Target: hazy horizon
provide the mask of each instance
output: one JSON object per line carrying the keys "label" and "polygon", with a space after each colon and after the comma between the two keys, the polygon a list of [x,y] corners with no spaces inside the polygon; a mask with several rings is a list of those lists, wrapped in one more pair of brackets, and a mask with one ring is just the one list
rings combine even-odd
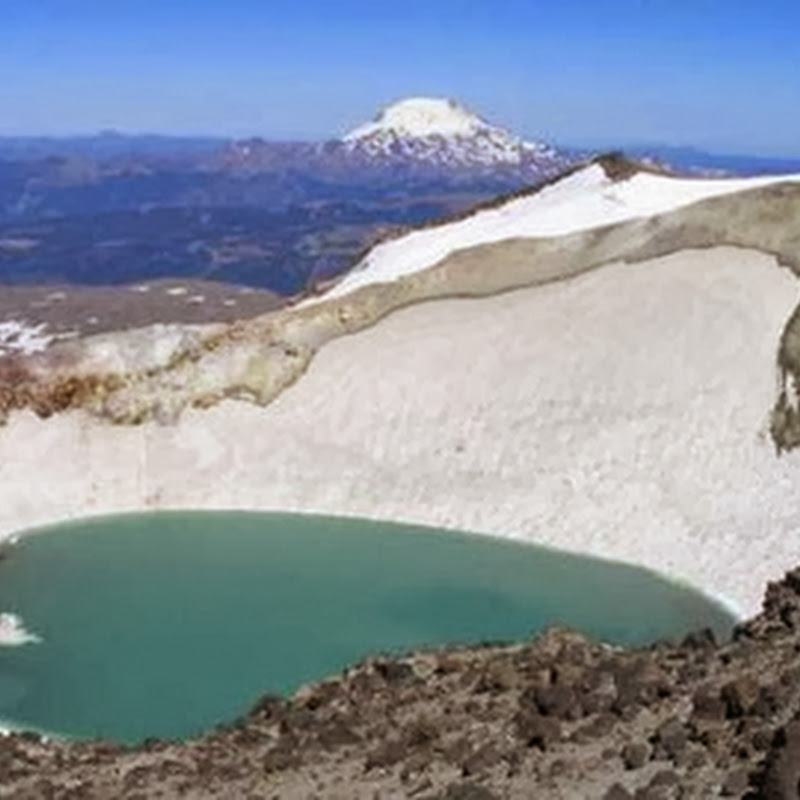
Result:
{"label": "hazy horizon", "polygon": [[800,24],[800,6],[788,0],[769,0],[760,4],[699,0],[690,7],[662,0],[565,0],[559,4],[441,0],[434,5],[416,0],[388,7],[362,0],[343,0],[333,8],[321,0],[287,1],[230,0],[227,4],[181,0],[142,0],[136,3],[90,4],[82,0],[43,0],[34,4],[15,4],[0,11],[0,73],[11,77],[0,83],[0,136],[91,135],[106,129],[135,133],[223,138],[257,136],[274,140],[318,140],[334,138],[399,98],[416,95],[448,96],[519,135],[577,148],[628,146],[688,146],[709,152],[785,158],[800,158],[800,81],[796,37]]}
{"label": "hazy horizon", "polygon": [[[199,142],[224,142],[257,138],[270,142],[315,143],[330,141],[334,135],[317,139],[303,138],[290,139],[283,137],[272,137],[261,134],[246,134],[234,136],[211,132],[199,132],[173,133],[165,131],[105,129],[58,133],[5,133],[0,129],[0,142],[19,139],[64,141],[93,139],[105,137],[114,137],[134,139],[155,138],[169,140],[195,140]],[[548,143],[566,150],[591,153],[657,150],[693,151],[700,155],[718,156],[732,158],[748,158],[756,160],[800,162],[800,153],[769,153],[739,149],[707,148],[700,147],[690,142],[646,141],[574,142],[548,139]]]}

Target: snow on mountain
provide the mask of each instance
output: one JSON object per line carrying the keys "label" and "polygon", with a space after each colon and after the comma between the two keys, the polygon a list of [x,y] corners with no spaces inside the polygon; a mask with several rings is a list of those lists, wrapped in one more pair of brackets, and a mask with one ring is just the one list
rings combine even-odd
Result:
{"label": "snow on mountain", "polygon": [[595,162],[567,175],[562,179],[543,188],[490,209],[480,210],[465,218],[438,226],[414,231],[400,238],[385,242],[374,247],[357,266],[321,298],[342,296],[368,284],[390,282],[400,277],[429,268],[457,250],[517,237],[528,238],[556,236],[667,212],[709,198],[783,182],[800,182],[800,174],[796,175],[738,179],[708,179],[682,178],[642,171],[622,179],[611,177],[601,163]]}
{"label": "snow on mountain", "polygon": [[417,97],[399,101],[382,110],[374,120],[353,129],[340,140],[348,153],[360,155],[369,159],[402,159],[446,167],[467,167],[526,166],[542,171],[557,164],[563,165],[567,160],[550,146],[540,142],[527,142],[500,127],[494,126],[456,102],[450,99]]}
{"label": "snow on mountain", "polygon": [[477,116],[451,100],[434,98],[410,98],[396,103],[382,110],[375,120],[358,127],[343,137],[343,141],[355,141],[381,132],[393,132],[400,136],[409,137],[420,137],[432,135],[451,136],[470,136],[481,130],[490,127]]}

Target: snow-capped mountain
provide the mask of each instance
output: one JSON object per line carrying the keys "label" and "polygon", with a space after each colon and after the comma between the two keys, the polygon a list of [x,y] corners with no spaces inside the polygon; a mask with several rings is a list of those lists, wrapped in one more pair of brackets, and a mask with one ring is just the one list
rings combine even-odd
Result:
{"label": "snow-capped mountain", "polygon": [[438,168],[472,169],[513,168],[544,173],[563,168],[569,160],[546,143],[525,141],[506,130],[492,124],[451,99],[418,97],[401,100],[383,109],[373,121],[357,126],[340,139],[346,153],[366,161],[383,162],[414,162]]}
{"label": "snow-capped mountain", "polygon": [[242,170],[292,169],[336,176],[363,174],[412,178],[455,180],[486,178],[504,180],[506,186],[525,184],[556,175],[575,162],[576,158],[539,141],[527,141],[496,125],[492,124],[451,99],[417,97],[401,100],[386,107],[372,121],[359,125],[340,138],[316,143],[269,142],[256,139],[230,143],[220,160],[227,169]]}

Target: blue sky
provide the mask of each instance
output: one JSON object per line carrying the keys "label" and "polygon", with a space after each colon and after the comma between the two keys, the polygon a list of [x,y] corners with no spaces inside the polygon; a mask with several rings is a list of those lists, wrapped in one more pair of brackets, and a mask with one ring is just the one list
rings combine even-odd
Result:
{"label": "blue sky", "polygon": [[69,133],[103,129],[263,136],[275,138],[326,138],[373,116],[380,106],[406,95],[449,95],[519,133],[567,144],[602,145],[643,142],[689,144],[713,150],[800,156],[800,2],[796,0],[551,0],[326,0],[0,0],[0,133]]}

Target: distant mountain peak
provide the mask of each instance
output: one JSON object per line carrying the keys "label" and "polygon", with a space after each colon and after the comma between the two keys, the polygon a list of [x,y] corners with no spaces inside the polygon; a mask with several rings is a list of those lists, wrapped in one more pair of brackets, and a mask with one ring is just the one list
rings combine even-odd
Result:
{"label": "distant mountain peak", "polygon": [[482,129],[488,129],[492,127],[478,116],[453,100],[445,98],[415,97],[398,101],[382,109],[373,121],[358,126],[343,137],[343,141],[355,141],[382,132],[391,132],[398,136],[416,138],[434,135],[443,136],[470,136]]}
{"label": "distant mountain peak", "polygon": [[531,167],[538,171],[553,166],[548,162],[562,161],[554,149],[542,142],[528,142],[501,127],[492,124],[452,99],[431,97],[413,97],[398,101],[382,109],[373,121],[358,126],[341,138],[340,143],[349,151],[369,159],[417,162],[440,167],[482,168],[503,167]]}

